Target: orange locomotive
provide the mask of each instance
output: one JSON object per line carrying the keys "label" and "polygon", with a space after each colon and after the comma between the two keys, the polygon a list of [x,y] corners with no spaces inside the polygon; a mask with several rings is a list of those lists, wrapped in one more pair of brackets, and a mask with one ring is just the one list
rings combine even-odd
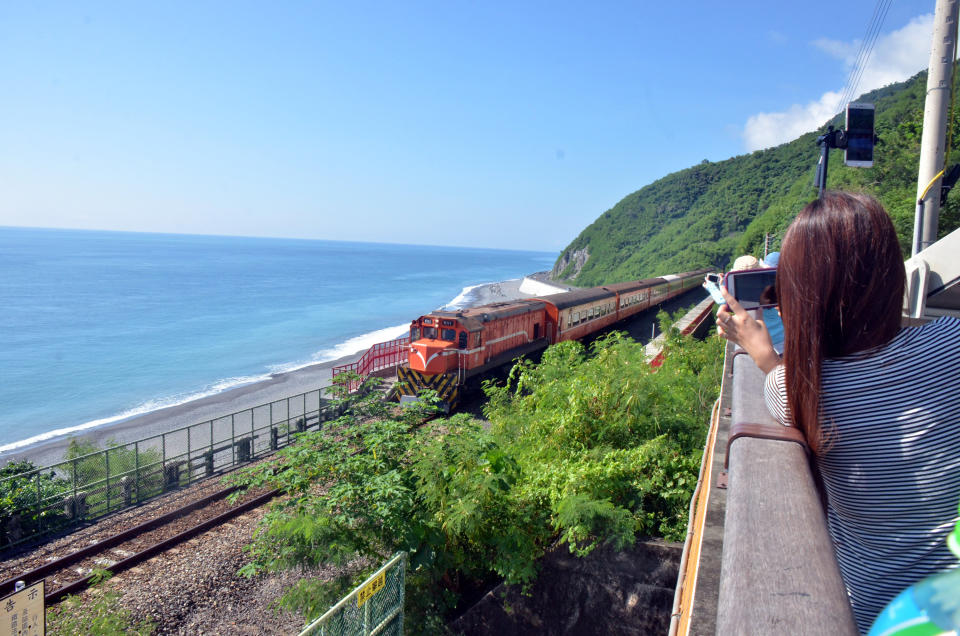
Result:
{"label": "orange locomotive", "polygon": [[436,311],[412,321],[410,333],[409,367],[398,369],[398,388],[401,395],[415,396],[423,389],[436,389],[447,410],[456,407],[462,387],[469,379],[510,362],[519,356],[543,349],[555,342],[583,338],[700,285],[709,268],[686,273],[560,293],[545,297],[491,304],[455,311]]}

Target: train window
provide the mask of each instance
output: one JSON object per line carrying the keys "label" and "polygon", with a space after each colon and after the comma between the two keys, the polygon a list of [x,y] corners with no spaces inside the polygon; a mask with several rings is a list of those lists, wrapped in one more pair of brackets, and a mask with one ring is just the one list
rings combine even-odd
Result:
{"label": "train window", "polygon": [[441,321],[441,325],[444,326],[454,326],[454,321],[452,320],[447,320],[445,319]]}
{"label": "train window", "polygon": [[482,340],[481,333],[477,333],[475,344],[477,347],[481,346],[482,342]]}
{"label": "train window", "polygon": [[456,331],[453,329],[441,329],[441,339],[447,341],[453,342],[456,338]]}
{"label": "train window", "polygon": [[436,339],[437,331],[435,327],[425,327],[423,331],[424,335],[424,338],[429,339]]}
{"label": "train window", "polygon": [[458,333],[458,348],[463,349],[467,349],[468,343],[468,336],[467,332],[463,331]]}
{"label": "train window", "polygon": [[412,327],[410,331],[410,337],[411,343],[420,339],[420,331],[418,327]]}
{"label": "train window", "polygon": [[433,324],[433,320],[430,318],[424,318],[422,321],[424,325],[431,325]]}

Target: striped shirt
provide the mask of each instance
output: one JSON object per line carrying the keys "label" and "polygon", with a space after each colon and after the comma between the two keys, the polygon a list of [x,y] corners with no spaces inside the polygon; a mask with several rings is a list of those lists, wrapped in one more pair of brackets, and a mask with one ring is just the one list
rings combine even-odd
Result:
{"label": "striped shirt", "polygon": [[[820,416],[825,438],[817,461],[824,483],[827,502],[827,522],[860,632],[866,632],[883,607],[906,587],[938,571],[959,565],[944,541],[956,523],[960,491],[960,318],[941,318],[924,326],[902,329],[891,342],[868,352],[823,361]],[[764,396],[771,413],[784,423],[789,423],[783,365],[767,374]]]}

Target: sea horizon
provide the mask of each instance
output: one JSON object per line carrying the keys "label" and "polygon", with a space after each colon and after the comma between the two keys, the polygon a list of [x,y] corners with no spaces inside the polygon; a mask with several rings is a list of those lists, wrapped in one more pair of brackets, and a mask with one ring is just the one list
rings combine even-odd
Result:
{"label": "sea horizon", "polygon": [[0,226],[0,300],[9,310],[0,315],[0,372],[7,379],[0,388],[0,454],[8,454],[56,437],[78,433],[259,382],[284,373],[347,356],[405,333],[411,319],[440,307],[468,303],[471,289],[484,284],[513,279],[551,268],[556,255],[547,252],[322,240]]}

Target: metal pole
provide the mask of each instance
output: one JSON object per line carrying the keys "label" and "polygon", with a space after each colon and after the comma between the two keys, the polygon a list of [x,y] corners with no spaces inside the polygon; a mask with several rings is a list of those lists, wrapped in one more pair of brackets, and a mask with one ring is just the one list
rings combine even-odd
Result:
{"label": "metal pole", "polygon": [[37,500],[37,518],[39,522],[39,528],[42,532],[43,526],[42,501],[41,478],[41,473],[37,472],[35,475],[35,479]]}
{"label": "metal pole", "polygon": [[139,503],[141,500],[139,490],[140,478],[139,445],[139,441],[135,441],[135,482],[134,487],[136,495],[136,501]]}
{"label": "metal pole", "polygon": [[105,479],[106,487],[105,485],[106,493],[106,510],[109,511],[110,509],[110,494],[109,479],[110,475],[109,458],[109,449],[104,451],[105,459],[106,478]]}
{"label": "metal pole", "polygon": [[[821,142],[821,156],[817,174],[818,176],[818,198],[822,198],[824,190],[826,189],[827,183],[828,166],[830,143],[826,139]],[[833,127],[830,125],[828,134],[832,136],[833,131]]]}
{"label": "metal pole", "polygon": [[941,181],[927,188],[943,168],[948,112],[953,76],[953,70],[956,53],[956,28],[960,3],[956,0],[937,0],[936,5],[927,86],[917,186],[917,204],[912,251],[913,255],[936,241],[940,207]]}

